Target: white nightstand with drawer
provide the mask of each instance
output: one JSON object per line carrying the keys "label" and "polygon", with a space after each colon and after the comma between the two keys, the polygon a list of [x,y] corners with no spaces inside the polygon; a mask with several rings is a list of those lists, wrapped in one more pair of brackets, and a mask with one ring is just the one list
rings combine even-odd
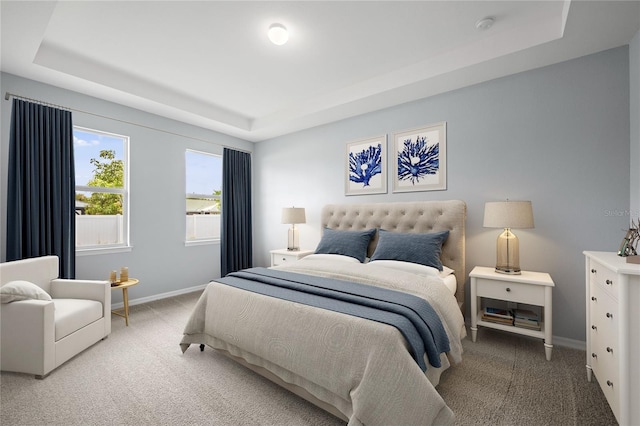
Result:
{"label": "white nightstand with drawer", "polygon": [[[476,341],[478,325],[542,339],[544,340],[545,353],[547,360],[551,360],[552,348],[552,291],[554,284],[549,274],[545,273],[524,271],[519,275],[497,273],[494,268],[484,267],[475,267],[470,274],[471,306],[471,328],[472,342]],[[481,298],[487,298],[504,301],[538,306],[542,307],[543,315],[540,324],[540,330],[536,330],[518,327],[512,325],[500,324],[482,320]]]}
{"label": "white nightstand with drawer", "polygon": [[306,256],[314,253],[314,250],[304,250],[290,251],[286,249],[277,249],[270,251],[271,255],[271,266],[277,266],[288,262],[292,262],[300,259]]}

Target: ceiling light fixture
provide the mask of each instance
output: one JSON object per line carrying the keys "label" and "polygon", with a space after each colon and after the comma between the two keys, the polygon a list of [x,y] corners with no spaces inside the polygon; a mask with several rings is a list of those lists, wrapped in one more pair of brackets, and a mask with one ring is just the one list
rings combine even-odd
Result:
{"label": "ceiling light fixture", "polygon": [[495,21],[496,20],[492,17],[488,17],[481,19],[476,22],[476,29],[481,30],[487,30],[492,27]]}
{"label": "ceiling light fixture", "polygon": [[269,28],[268,32],[268,36],[271,42],[277,45],[282,45],[287,42],[289,37],[287,29],[284,25],[277,23],[273,23]]}

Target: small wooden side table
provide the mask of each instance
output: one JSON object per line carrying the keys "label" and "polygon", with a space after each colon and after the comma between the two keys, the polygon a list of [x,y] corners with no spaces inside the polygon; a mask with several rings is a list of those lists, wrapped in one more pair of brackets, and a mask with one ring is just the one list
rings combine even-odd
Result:
{"label": "small wooden side table", "polygon": [[118,282],[117,285],[112,285],[110,289],[122,289],[123,295],[123,305],[122,312],[119,310],[112,310],[112,314],[114,314],[125,318],[126,327],[128,324],[129,315],[128,292],[128,288],[138,284],[140,280],[132,278],[130,278],[126,281],[122,282]]}

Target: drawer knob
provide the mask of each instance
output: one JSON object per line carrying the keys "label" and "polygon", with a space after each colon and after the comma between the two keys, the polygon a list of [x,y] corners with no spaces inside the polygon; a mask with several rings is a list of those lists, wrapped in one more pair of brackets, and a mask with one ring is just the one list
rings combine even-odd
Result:
{"label": "drawer knob", "polygon": [[597,354],[595,353],[593,353],[591,354],[592,358],[597,358]]}
{"label": "drawer knob", "polygon": [[592,295],[591,300],[595,302],[596,300],[597,302],[597,299],[594,295],[593,297]]}
{"label": "drawer knob", "polygon": [[613,318],[613,314],[612,314],[608,312],[606,314],[607,319],[608,318]]}
{"label": "drawer knob", "polygon": [[612,280],[607,279],[606,281],[605,281],[607,285],[611,285],[613,284]]}
{"label": "drawer knob", "polygon": [[506,289],[507,292],[510,292],[511,290],[508,286]]}
{"label": "drawer knob", "polygon": [[593,325],[590,327],[594,330],[597,330],[597,326]]}
{"label": "drawer knob", "polygon": [[596,273],[597,271],[597,270],[592,268],[591,271],[591,273]]}
{"label": "drawer knob", "polygon": [[612,353],[613,351],[614,350],[610,347],[607,347],[606,350],[607,352]]}
{"label": "drawer knob", "polygon": [[613,387],[613,384],[610,380],[606,380],[608,381],[606,382],[608,386]]}

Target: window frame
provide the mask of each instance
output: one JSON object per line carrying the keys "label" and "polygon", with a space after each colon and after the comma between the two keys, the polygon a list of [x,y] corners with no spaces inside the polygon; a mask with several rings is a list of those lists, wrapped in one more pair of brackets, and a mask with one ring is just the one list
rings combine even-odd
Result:
{"label": "window frame", "polygon": [[[187,192],[187,173],[188,173],[186,160],[189,152],[202,155],[205,155],[218,158],[222,161],[222,154],[209,152],[190,148],[186,148],[184,156],[184,174],[185,182],[184,180],[185,220],[187,215],[186,206],[186,202],[187,198],[192,197],[207,199],[219,199],[221,208],[219,216],[222,221],[222,195],[191,193]],[[205,245],[220,244],[221,236],[210,238],[200,238],[188,239],[187,232],[186,219],[184,225],[185,226],[183,235],[184,235],[185,246],[194,246]],[[222,162],[219,169],[222,175]]]}
{"label": "window frame", "polygon": [[130,149],[130,137],[125,135],[74,125],[73,130],[75,130],[122,139],[123,141],[123,188],[111,188],[80,185],[75,185],[75,192],[85,192],[114,194],[118,194],[122,195],[123,214],[123,239],[122,243],[110,244],[104,244],[85,246],[75,246],[76,254],[81,256],[88,255],[124,252],[131,251],[132,247],[130,243],[130,157],[129,153]]}

